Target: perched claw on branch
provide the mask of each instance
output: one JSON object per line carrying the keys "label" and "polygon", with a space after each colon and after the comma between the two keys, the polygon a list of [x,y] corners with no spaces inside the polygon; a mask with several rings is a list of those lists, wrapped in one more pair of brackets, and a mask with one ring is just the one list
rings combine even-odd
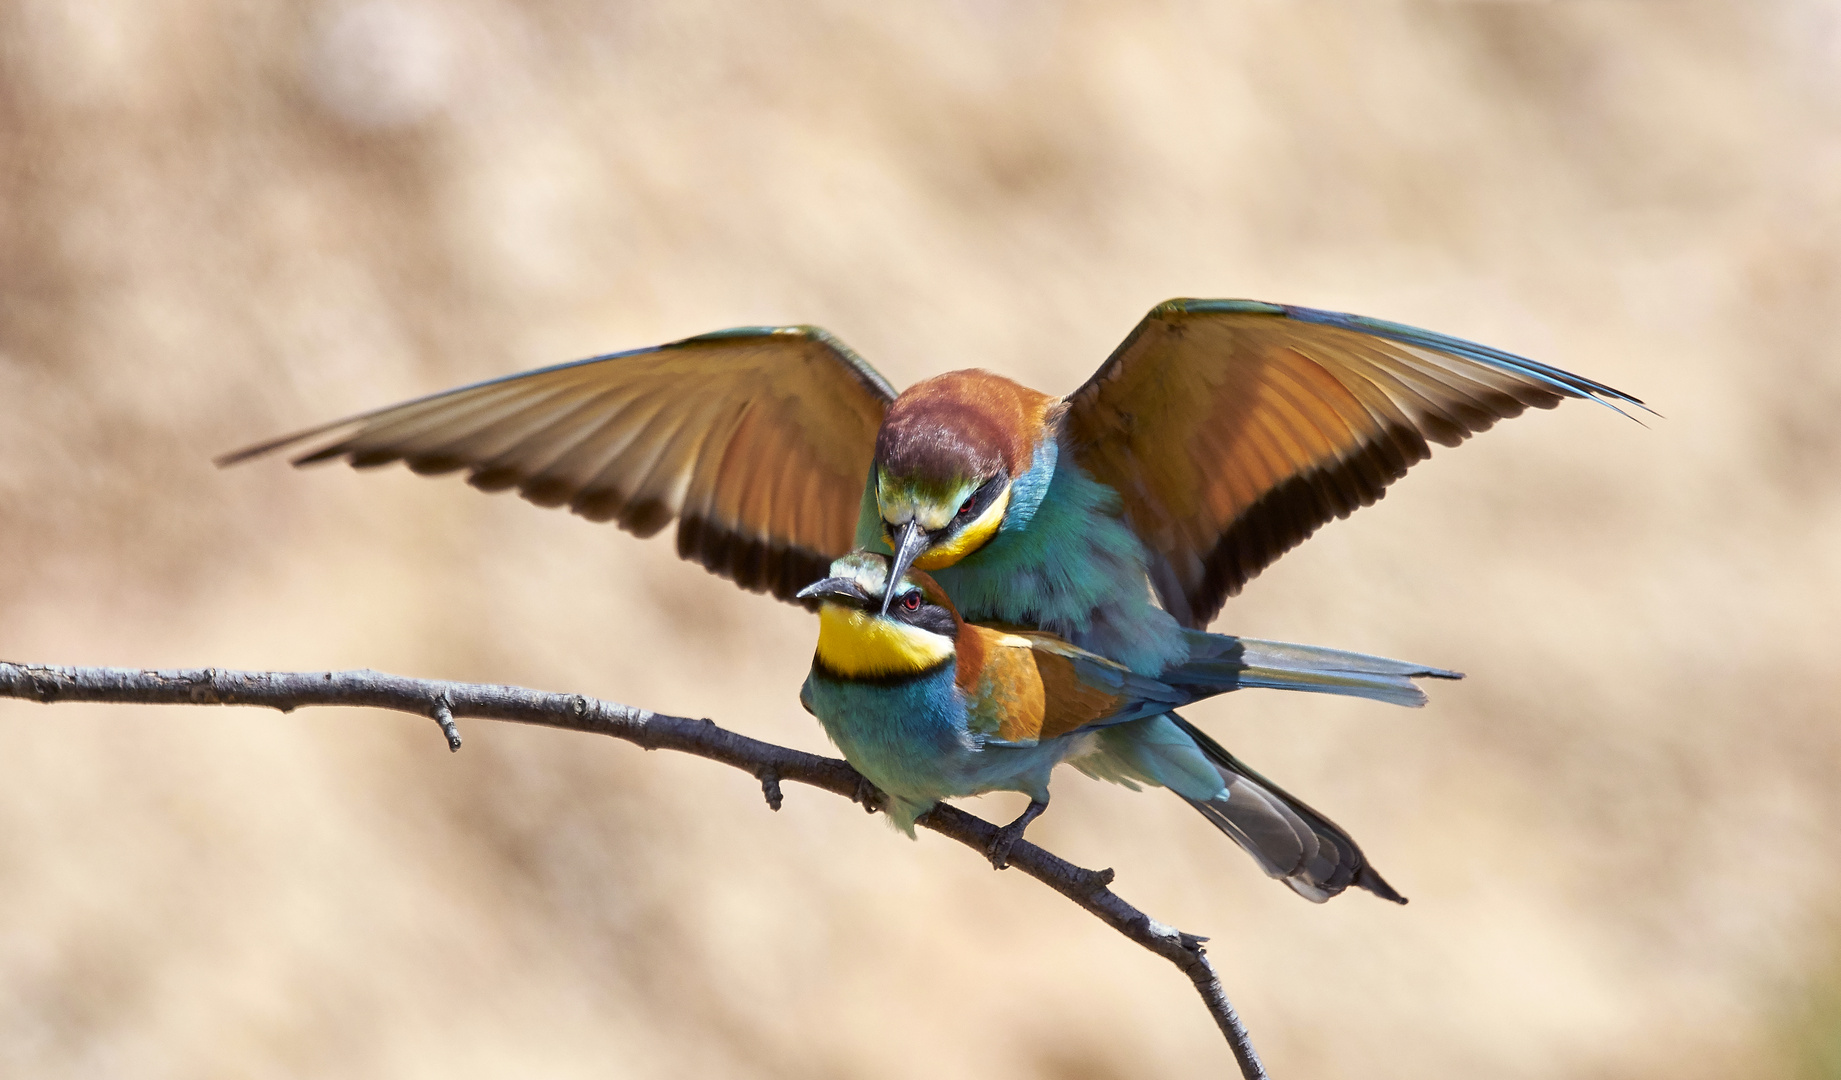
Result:
{"label": "perched claw on branch", "polygon": [[996,870],[1003,870],[1007,868],[1010,854],[1016,843],[1021,839],[1029,824],[1044,812],[1048,805],[1045,801],[1032,800],[1020,816],[999,830],[987,851],[987,855]]}
{"label": "perched claw on branch", "polygon": [[885,803],[885,796],[875,785],[865,778],[858,775],[852,800],[862,806],[866,813],[873,814],[881,810]]}

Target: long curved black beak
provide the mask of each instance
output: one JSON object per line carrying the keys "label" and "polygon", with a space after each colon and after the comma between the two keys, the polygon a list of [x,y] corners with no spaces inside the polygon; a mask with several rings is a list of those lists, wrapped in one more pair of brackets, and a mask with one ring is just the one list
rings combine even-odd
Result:
{"label": "long curved black beak", "polygon": [[832,577],[815,582],[798,591],[795,598],[829,600],[867,609],[875,600],[854,578]]}
{"label": "long curved black beak", "polygon": [[894,559],[890,570],[882,602],[881,614],[886,616],[894,596],[899,589],[899,584],[913,562],[928,546],[926,531],[917,521],[911,519],[903,528],[896,539]]}

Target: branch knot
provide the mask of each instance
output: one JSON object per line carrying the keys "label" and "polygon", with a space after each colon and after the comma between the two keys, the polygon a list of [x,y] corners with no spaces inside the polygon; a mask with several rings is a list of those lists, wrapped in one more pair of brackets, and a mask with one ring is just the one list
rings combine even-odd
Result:
{"label": "branch knot", "polygon": [[782,808],[783,798],[778,770],[772,765],[764,765],[755,771],[756,778],[760,781],[764,797],[770,809],[777,812]]}
{"label": "branch knot", "polygon": [[458,730],[453,713],[449,697],[444,691],[433,700],[432,713],[446,739],[450,752],[458,752],[462,745],[462,738]]}

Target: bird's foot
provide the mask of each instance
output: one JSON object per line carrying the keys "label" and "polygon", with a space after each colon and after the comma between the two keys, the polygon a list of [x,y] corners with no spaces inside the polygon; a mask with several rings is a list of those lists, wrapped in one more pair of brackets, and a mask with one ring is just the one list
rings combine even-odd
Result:
{"label": "bird's foot", "polygon": [[999,829],[987,852],[995,870],[1007,869],[1009,855],[1015,844],[1021,840],[1029,824],[1047,810],[1048,802],[1033,800],[1018,818]]}
{"label": "bird's foot", "polygon": [[852,800],[860,804],[868,814],[873,814],[884,808],[885,802],[885,796],[875,785],[866,778],[859,776]]}

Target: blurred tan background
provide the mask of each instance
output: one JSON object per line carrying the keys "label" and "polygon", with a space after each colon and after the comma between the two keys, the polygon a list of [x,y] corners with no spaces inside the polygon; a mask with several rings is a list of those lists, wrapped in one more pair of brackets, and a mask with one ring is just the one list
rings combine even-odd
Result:
{"label": "blurred tan background", "polygon": [[[1084,865],[1117,867],[1120,893],[1161,919],[1203,934],[1276,1077],[1841,1077],[1841,360],[1841,5],[1810,0],[1718,4],[846,3],[0,1],[0,657],[77,664],[351,667],[589,692],[821,751],[823,736],[794,700],[815,632],[809,617],[677,563],[670,545],[408,473],[211,467],[211,456],[255,439],[461,382],[739,324],[818,322],[903,384],[944,368],[982,364],[1059,393],[1076,387],[1151,304],[1175,295],[1264,298],[1385,316],[1514,349],[1638,393],[1668,418],[1643,427],[1585,403],[1522,418],[1421,466],[1380,505],[1323,531],[1230,603],[1217,628],[1378,652],[1468,670],[1422,711],[1249,692],[1192,711],[1243,756],[1350,828],[1412,905],[1353,894],[1318,908],[1291,896],[1179,801],[1064,776],[1034,838]],[[744,774],[604,740],[475,722],[451,757],[432,723],[383,713],[0,705],[0,1075],[56,1077],[1118,1077],[1223,1075],[1232,1063],[1184,979],[1047,891],[934,836],[912,844],[833,796],[794,788],[776,816]]]}

